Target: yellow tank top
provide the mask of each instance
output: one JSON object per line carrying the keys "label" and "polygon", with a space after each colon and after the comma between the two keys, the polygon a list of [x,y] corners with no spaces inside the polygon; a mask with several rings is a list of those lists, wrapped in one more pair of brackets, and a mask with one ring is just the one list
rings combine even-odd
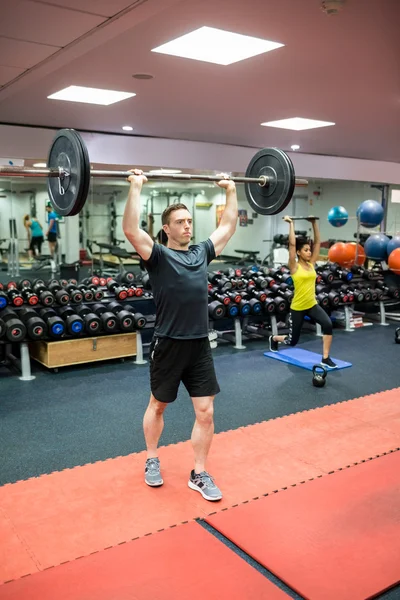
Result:
{"label": "yellow tank top", "polygon": [[316,272],[312,264],[308,263],[311,270],[305,270],[298,262],[298,266],[296,272],[292,274],[292,277],[294,285],[294,296],[291,303],[291,309],[299,311],[311,309],[310,308],[317,304],[315,293]]}

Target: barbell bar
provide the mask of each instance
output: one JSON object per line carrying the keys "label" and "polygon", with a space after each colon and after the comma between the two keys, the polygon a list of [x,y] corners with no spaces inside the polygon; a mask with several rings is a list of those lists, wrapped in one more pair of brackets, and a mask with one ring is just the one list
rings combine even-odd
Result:
{"label": "barbell bar", "polygon": [[[57,132],[49,152],[46,168],[39,169],[9,166],[0,166],[0,176],[9,177],[46,177],[50,201],[55,211],[62,216],[73,216],[81,211],[87,199],[91,177],[98,178],[126,178],[133,174],[128,171],[91,170],[88,153],[85,143],[79,133],[72,129],[63,129]],[[307,185],[307,180],[296,179],[292,162],[286,153],[276,148],[266,148],[259,151],[250,162],[244,177],[229,177],[236,183],[244,183],[246,196],[250,205],[255,212],[265,215],[274,215],[285,209],[292,197],[295,185]],[[144,173],[148,180],[169,181],[201,181],[218,182],[221,178],[215,175],[158,173]]]}

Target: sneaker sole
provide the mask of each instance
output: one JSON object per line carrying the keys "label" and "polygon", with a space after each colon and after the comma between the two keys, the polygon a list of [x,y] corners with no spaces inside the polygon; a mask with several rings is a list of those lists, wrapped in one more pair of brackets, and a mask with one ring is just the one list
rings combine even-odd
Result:
{"label": "sneaker sole", "polygon": [[154,483],[150,482],[145,479],[145,482],[148,486],[153,487],[159,487],[163,485],[163,480],[161,480],[158,482]]}
{"label": "sneaker sole", "polygon": [[333,367],[325,364],[321,362],[320,365],[327,369],[332,370],[336,369],[339,367],[336,365]]}
{"label": "sneaker sole", "polygon": [[193,490],[196,491],[198,491],[203,497],[204,498],[209,501],[217,501],[221,500],[223,496],[222,495],[218,497],[211,497],[206,495],[199,487],[194,484],[189,480],[188,483],[188,487]]}

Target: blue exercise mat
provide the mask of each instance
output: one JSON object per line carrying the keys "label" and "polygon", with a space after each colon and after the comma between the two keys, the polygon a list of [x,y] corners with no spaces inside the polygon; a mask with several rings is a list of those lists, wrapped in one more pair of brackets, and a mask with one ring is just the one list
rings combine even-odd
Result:
{"label": "blue exercise mat", "polygon": [[[299,348],[295,347],[288,347],[276,352],[264,352],[264,356],[303,368],[312,371],[314,365],[319,365],[322,359],[322,355]],[[337,365],[338,368],[331,371],[347,368],[352,366],[352,364],[348,362],[342,361],[332,357],[333,362]]]}

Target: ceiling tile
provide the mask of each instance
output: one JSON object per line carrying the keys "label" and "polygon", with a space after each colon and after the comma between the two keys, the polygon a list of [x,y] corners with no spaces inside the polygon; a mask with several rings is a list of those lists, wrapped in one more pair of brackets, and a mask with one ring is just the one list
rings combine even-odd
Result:
{"label": "ceiling tile", "polygon": [[4,66],[15,67],[26,69],[30,68],[43,60],[58,50],[57,47],[34,43],[0,37],[0,65]]}
{"label": "ceiling tile", "polygon": [[1,66],[0,64],[0,86],[4,85],[7,83],[11,81],[19,75],[24,72],[25,69],[13,68],[15,67]]}
{"label": "ceiling tile", "polygon": [[7,10],[2,13],[0,23],[0,35],[15,39],[57,46],[65,46],[104,21],[104,18],[70,10],[64,10],[63,8],[31,2],[27,0],[15,0],[7,5]]}
{"label": "ceiling tile", "polygon": [[137,4],[139,0],[85,0],[83,3],[82,0],[47,0],[47,4],[83,11],[94,14],[110,17],[116,14],[128,6]]}

